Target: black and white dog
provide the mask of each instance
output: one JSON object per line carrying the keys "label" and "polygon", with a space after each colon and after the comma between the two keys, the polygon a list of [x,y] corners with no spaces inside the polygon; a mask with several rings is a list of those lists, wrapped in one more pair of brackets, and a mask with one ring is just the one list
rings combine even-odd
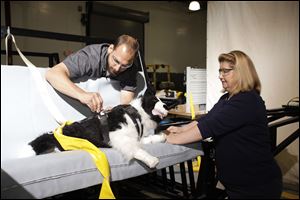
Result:
{"label": "black and white dog", "polygon": [[[154,130],[157,128],[158,124],[168,113],[168,111],[165,104],[153,94],[154,93],[147,89],[144,95],[134,100],[129,105],[119,105],[112,108],[109,112],[104,115],[100,115],[98,114],[67,126],[63,127],[63,134],[69,136],[86,139],[98,147],[111,147],[119,151],[129,160],[134,158],[143,162],[150,168],[154,168],[159,163],[159,159],[151,155],[141,148],[141,144],[165,142],[166,138],[164,133],[154,134]],[[50,133],[45,133],[29,143],[37,155],[53,151],[56,147],[63,152],[63,149],[51,131]]]}

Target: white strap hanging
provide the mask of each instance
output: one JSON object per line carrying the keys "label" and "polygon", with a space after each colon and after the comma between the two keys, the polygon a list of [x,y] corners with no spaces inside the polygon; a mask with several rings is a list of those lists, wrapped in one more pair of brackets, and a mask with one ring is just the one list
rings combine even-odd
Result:
{"label": "white strap hanging", "polygon": [[62,124],[66,121],[65,119],[51,99],[49,94],[47,90],[47,82],[42,76],[36,66],[31,63],[22,53],[17,46],[14,36],[10,33],[10,30],[8,26],[7,35],[5,39],[6,53],[6,63],[8,60],[8,56],[7,41],[9,37],[11,37],[17,51],[22,59],[28,67],[35,82],[35,84],[42,98],[44,103],[48,110],[57,122],[57,123]]}

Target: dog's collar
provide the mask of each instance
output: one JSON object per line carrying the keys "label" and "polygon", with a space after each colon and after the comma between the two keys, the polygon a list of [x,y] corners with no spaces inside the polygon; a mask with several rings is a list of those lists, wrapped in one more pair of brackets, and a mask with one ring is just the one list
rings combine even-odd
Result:
{"label": "dog's collar", "polygon": [[137,130],[137,131],[140,139],[143,135],[143,126],[140,114],[139,114],[137,109],[134,107],[130,105],[128,105],[124,107],[123,108],[126,114],[130,115],[129,116],[132,120]]}

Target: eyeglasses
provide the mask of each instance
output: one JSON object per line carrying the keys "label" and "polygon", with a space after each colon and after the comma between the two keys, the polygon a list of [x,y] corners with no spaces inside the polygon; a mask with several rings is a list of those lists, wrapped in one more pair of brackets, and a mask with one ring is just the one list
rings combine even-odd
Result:
{"label": "eyeglasses", "polygon": [[113,55],[112,54],[112,58],[115,63],[115,64],[120,65],[120,67],[123,69],[127,69],[129,68],[134,64],[132,63],[125,65],[121,64],[119,60],[118,62],[118,59]]}
{"label": "eyeglasses", "polygon": [[222,68],[224,69],[219,69],[219,75],[225,76],[228,75],[231,70],[235,70],[232,68]]}

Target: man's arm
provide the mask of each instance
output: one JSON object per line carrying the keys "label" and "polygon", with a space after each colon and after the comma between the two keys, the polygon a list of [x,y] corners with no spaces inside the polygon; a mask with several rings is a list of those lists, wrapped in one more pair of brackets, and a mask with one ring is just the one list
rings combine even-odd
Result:
{"label": "man's arm", "polygon": [[90,108],[92,112],[99,112],[102,108],[103,101],[99,93],[93,92],[87,92],[82,89],[72,82],[69,77],[70,74],[68,69],[65,64],[61,62],[48,70],[45,76],[47,81],[56,89],[64,94],[76,99],[85,104]]}
{"label": "man's arm", "polygon": [[128,104],[134,99],[134,95],[135,93],[130,91],[122,90],[121,89],[120,102],[122,104]]}

